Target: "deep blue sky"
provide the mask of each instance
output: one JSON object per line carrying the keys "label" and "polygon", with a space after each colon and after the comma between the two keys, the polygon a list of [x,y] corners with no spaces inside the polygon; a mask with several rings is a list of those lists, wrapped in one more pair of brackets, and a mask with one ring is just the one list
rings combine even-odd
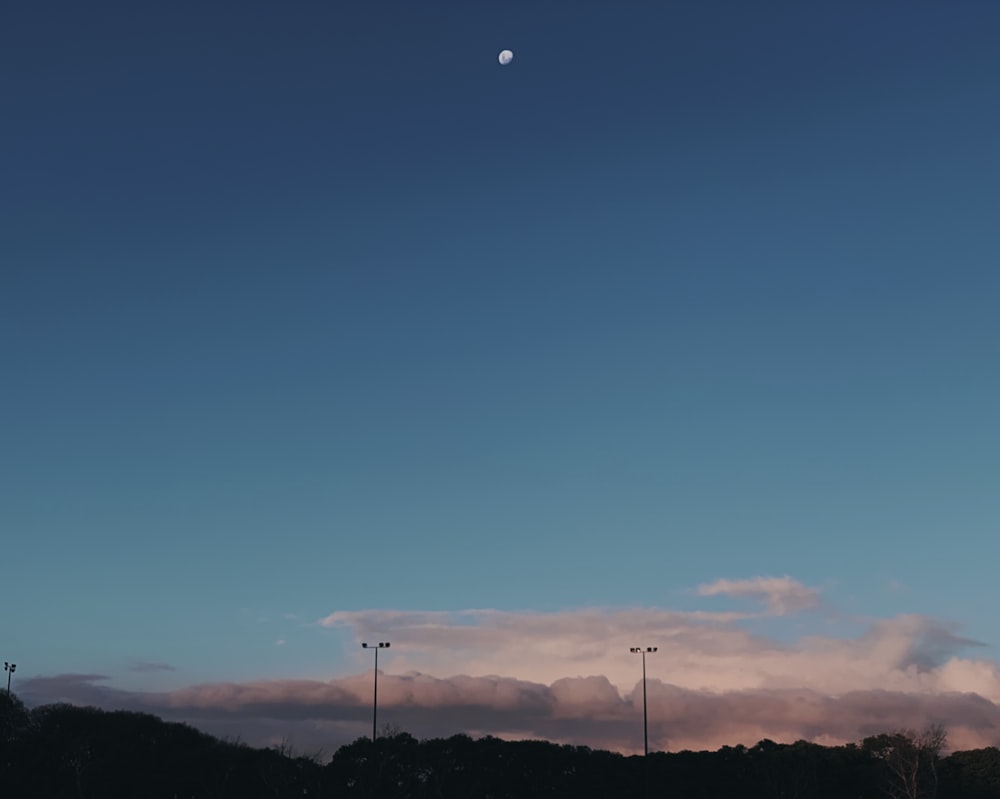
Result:
{"label": "deep blue sky", "polygon": [[[1000,268],[1000,7],[994,2],[351,2],[16,3],[5,9],[0,54],[0,260],[2,647],[26,675],[89,671],[128,679],[129,663],[169,663],[177,680],[312,675],[351,668],[354,639],[302,625],[338,610],[706,606],[690,589],[713,579],[786,574],[822,587],[857,615],[936,614],[995,647],[1000,629],[985,600],[995,589],[1000,503]],[[508,68],[495,59],[505,46],[516,54]]]}

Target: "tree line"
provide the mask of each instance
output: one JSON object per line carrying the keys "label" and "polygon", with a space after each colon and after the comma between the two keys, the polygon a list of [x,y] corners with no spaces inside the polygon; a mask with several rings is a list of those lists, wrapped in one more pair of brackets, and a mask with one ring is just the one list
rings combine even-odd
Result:
{"label": "tree line", "polygon": [[892,799],[1000,799],[1000,750],[992,747],[943,755],[946,739],[943,727],[883,733],[846,746],[824,746],[805,741],[784,745],[765,739],[751,747],[727,746],[715,751],[654,752],[646,758],[544,741],[506,741],[489,736],[477,739],[463,734],[423,741],[391,728],[380,739],[360,738],[330,754],[296,754],[287,744],[258,749],[236,741],[220,740],[183,723],[166,722],[151,714],[54,704],[28,709],[15,697],[0,696],[0,796],[22,799],[107,799],[143,797],[161,799],[279,799],[285,797],[378,797],[382,799],[513,799],[636,796],[708,799],[737,796],[743,799],[843,799],[847,797],[888,797]]}

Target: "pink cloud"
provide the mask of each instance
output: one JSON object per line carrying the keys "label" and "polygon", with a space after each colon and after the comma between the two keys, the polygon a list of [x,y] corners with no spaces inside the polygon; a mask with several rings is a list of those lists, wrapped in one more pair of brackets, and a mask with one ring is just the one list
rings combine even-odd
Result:
{"label": "pink cloud", "polygon": [[[347,631],[357,640],[392,640],[392,647],[380,661],[379,717],[420,737],[447,736],[459,732],[540,738],[634,752],[641,747],[641,671],[629,646],[656,646],[659,650],[647,659],[650,742],[656,749],[701,749],[761,740],[792,741],[803,738],[827,744],[855,741],[876,732],[940,722],[948,726],[953,744],[964,748],[1000,744],[1000,672],[993,661],[966,657],[964,652],[978,643],[958,634],[956,626],[925,616],[905,615],[872,621],[853,635],[809,635],[781,642],[753,632],[753,616],[674,611],[660,608],[582,609],[542,613],[474,609],[451,612],[373,610],[332,613],[318,624]],[[22,681],[21,689],[28,702],[66,701],[143,710],[191,723],[217,734],[237,734],[252,744],[287,735],[301,747],[331,749],[370,732],[372,681],[370,660],[357,648],[355,672],[328,680],[281,680],[212,683],[159,693],[116,690],[101,675],[66,675]],[[820,593],[789,578],[757,578],[703,585],[698,593],[761,598],[774,614],[815,608]]]}
{"label": "pink cloud", "polygon": [[[979,695],[967,693],[925,694],[871,690],[832,696],[801,688],[712,692],[684,689],[653,679],[647,682],[650,742],[658,750],[715,749],[722,745],[752,744],[763,738],[789,742],[803,738],[830,744],[856,741],[869,734],[899,727],[921,727],[932,721],[946,724],[954,741],[966,747],[997,745],[1000,707]],[[465,731],[550,740],[633,752],[641,748],[641,686],[622,696],[604,677],[565,678],[547,686],[506,677],[437,677],[421,674],[385,674],[380,678],[379,717],[420,737],[442,737]],[[242,739],[262,746],[278,732],[303,747],[331,749],[369,733],[371,706],[370,675],[356,675],[326,682],[304,680],[205,685],[161,694],[97,690],[88,675],[77,680],[78,695],[73,696],[71,677],[48,681],[49,687],[59,681],[61,700],[151,712],[169,719],[186,721],[216,734],[230,734],[237,729]],[[37,702],[46,692],[43,679],[25,686]]]}
{"label": "pink cloud", "polygon": [[700,596],[729,596],[762,600],[769,612],[775,615],[785,615],[816,607],[819,603],[820,597],[818,590],[806,586],[790,577],[758,577],[740,580],[721,579],[698,587],[697,591]]}
{"label": "pink cloud", "polygon": [[[392,649],[381,663],[390,671],[447,674],[457,671],[474,676],[502,674],[549,685],[564,677],[604,676],[622,692],[632,689],[640,668],[628,649],[633,646],[657,646],[659,651],[647,660],[648,675],[689,690],[719,692],[796,687],[834,694],[857,690],[896,690],[925,693],[974,690],[1000,702],[1000,690],[994,664],[971,666],[978,661],[951,659],[977,642],[958,636],[953,627],[927,617],[912,615],[876,620],[854,638],[811,635],[786,643],[757,635],[727,615],[679,612],[655,608],[609,609],[593,608],[550,613],[508,612],[476,610],[431,613],[384,610],[333,613],[319,622],[325,626],[350,629],[358,640],[374,634],[392,640]],[[782,584],[786,595],[806,597],[819,592]],[[360,669],[368,660],[357,660]]]}

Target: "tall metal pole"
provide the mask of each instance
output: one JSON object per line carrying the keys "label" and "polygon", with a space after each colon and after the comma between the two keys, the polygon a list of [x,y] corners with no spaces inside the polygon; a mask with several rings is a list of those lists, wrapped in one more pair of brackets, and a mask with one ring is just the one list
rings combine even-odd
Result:
{"label": "tall metal pole", "polygon": [[648,756],[648,726],[647,705],[646,682],[646,676],[645,651],[642,651],[642,658],[643,684],[643,709],[644,731],[644,757]]}
{"label": "tall metal pole", "polygon": [[372,742],[375,743],[377,732],[377,695],[378,673],[378,653],[381,648],[390,648],[390,642],[379,642],[370,646],[366,642],[362,642],[362,647],[367,649],[369,648],[374,649],[375,655],[374,685],[373,704],[373,715]]}
{"label": "tall metal pole", "polygon": [[648,653],[655,653],[658,647],[631,647],[629,652],[641,654],[642,660],[643,715],[644,748],[643,769],[643,792],[645,797],[649,797],[648,753],[648,726],[645,655]]}
{"label": "tall metal pole", "polygon": [[6,670],[8,674],[7,687],[7,693],[8,699],[10,696],[11,678],[13,673],[16,669],[16,664],[12,663],[9,663],[5,661],[4,666],[5,672]]}
{"label": "tall metal pole", "polygon": [[378,648],[375,648],[375,655],[374,678],[373,709],[373,724],[372,741],[375,742],[377,733],[377,694],[378,672]]}
{"label": "tall metal pole", "polygon": [[648,653],[655,653],[658,647],[631,647],[630,652],[634,654],[640,654],[642,658],[642,676],[643,698],[643,717],[644,739],[644,757],[648,755],[648,721],[647,704],[646,681],[646,670],[645,655]]}

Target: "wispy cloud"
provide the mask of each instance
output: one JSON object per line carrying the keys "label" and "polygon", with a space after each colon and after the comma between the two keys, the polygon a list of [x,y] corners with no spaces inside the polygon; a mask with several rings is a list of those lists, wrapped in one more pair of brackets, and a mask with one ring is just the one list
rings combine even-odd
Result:
{"label": "wispy cloud", "polygon": [[[444,612],[387,610],[339,611],[320,620],[322,626],[345,630],[357,640],[391,640],[393,646],[380,661],[379,716],[423,738],[460,732],[534,737],[634,751],[641,742],[641,686],[639,666],[629,646],[657,646],[660,650],[647,660],[651,743],[660,748],[714,748],[723,744],[751,744],[764,737],[786,742],[804,738],[828,744],[851,741],[876,732],[935,721],[948,725],[954,746],[967,747],[1000,744],[1000,673],[995,662],[965,656],[978,643],[960,634],[957,626],[917,614],[870,621],[850,635],[810,635],[780,642],[753,631],[753,615],[680,612],[657,608],[619,609],[590,608],[548,613],[471,610]],[[267,742],[277,733],[294,737],[299,745],[334,747],[366,733],[371,705],[371,664],[359,658],[356,673],[327,681],[289,680],[214,683],[158,693],[116,691],[102,675],[66,675],[22,681],[21,690],[28,701],[73,701],[107,707],[130,707],[193,723],[217,734],[240,734],[244,740]],[[763,601],[772,614],[814,609],[820,592],[787,578],[713,582],[697,590],[708,596],[723,594]]]}
{"label": "wispy cloud", "polygon": [[697,593],[702,596],[727,596],[753,599],[763,601],[768,611],[775,615],[785,615],[813,608],[819,605],[820,595],[816,589],[808,587],[790,577],[762,577],[738,580],[722,579],[698,586]]}
{"label": "wispy cloud", "polygon": [[166,671],[167,672],[172,672],[176,671],[175,667],[165,663],[150,662],[144,661],[138,661],[133,663],[129,666],[129,670],[133,672],[145,673]]}

